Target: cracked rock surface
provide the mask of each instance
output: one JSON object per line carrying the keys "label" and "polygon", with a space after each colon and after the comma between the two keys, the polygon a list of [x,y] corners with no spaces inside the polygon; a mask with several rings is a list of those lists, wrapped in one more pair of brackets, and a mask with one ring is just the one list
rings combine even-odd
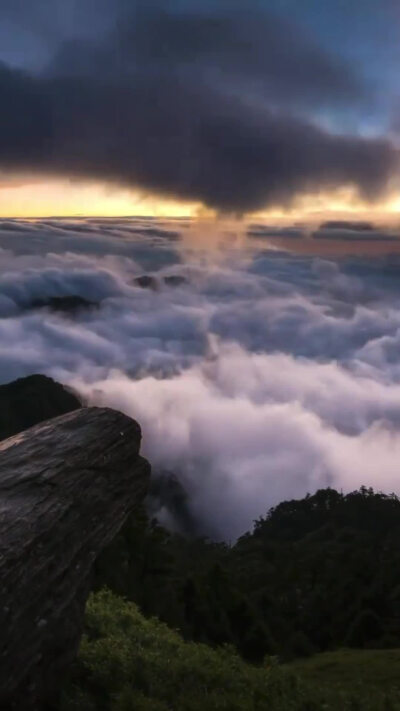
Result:
{"label": "cracked rock surface", "polygon": [[111,541],[128,516],[143,499],[146,493],[150,470],[149,463],[139,455],[141,433],[139,425],[129,417],[108,408],[82,408],[35,426],[0,443],[0,706],[1,710],[38,711],[50,703],[65,672],[76,653],[82,630],[85,603],[89,592],[91,566],[102,548]]}

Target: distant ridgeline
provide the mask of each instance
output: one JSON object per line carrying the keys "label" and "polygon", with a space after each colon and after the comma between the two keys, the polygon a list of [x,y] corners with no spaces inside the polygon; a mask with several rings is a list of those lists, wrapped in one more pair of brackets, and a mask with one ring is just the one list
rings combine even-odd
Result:
{"label": "distant ridgeline", "polygon": [[0,386],[0,440],[10,437],[48,419],[73,411],[81,407],[81,403],[77,396],[50,378],[40,374],[26,377]]}
{"label": "distant ridgeline", "polygon": [[[332,706],[306,701],[302,690],[277,677],[266,685],[265,676],[256,674],[235,655],[235,649],[248,662],[271,665],[273,659],[285,662],[318,652],[346,647],[374,649],[400,647],[400,501],[394,494],[387,495],[364,488],[346,495],[328,488],[302,499],[282,502],[255,523],[253,531],[241,537],[234,546],[168,532],[149,516],[144,506],[127,520],[121,531],[95,561],[93,595],[87,614],[86,635],[62,703],[62,710],[149,711],[227,709],[309,710],[330,709],[400,709],[400,705],[387,706],[383,705],[349,705],[342,700]],[[34,376],[0,387],[0,439],[42,420],[81,407],[77,397],[44,376]],[[151,498],[185,507],[185,494],[172,476],[150,489]],[[155,622],[144,620],[153,615],[180,633],[184,640],[205,643],[216,648],[228,644],[215,653],[200,645],[185,645],[181,638]],[[192,672],[192,688],[182,685]],[[222,693],[227,694],[224,704],[220,703]],[[110,592],[98,592],[106,586]]]}

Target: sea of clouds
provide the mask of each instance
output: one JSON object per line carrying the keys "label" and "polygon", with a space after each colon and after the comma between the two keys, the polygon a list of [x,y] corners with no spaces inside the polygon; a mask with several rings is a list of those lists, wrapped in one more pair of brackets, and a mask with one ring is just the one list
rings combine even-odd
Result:
{"label": "sea of clouds", "polygon": [[[76,389],[88,403],[115,407],[138,419],[143,431],[143,450],[156,472],[174,472],[187,491],[190,513],[200,532],[230,541],[252,526],[252,521],[283,499],[297,497],[327,485],[348,491],[365,484],[389,492],[400,492],[400,260],[397,256],[332,258],[298,255],[249,239],[240,249],[225,239],[223,247],[210,251],[193,247],[191,241],[179,236],[191,228],[183,221],[157,222],[153,220],[55,220],[31,222],[0,220],[0,383],[32,373],[43,372]],[[34,300],[75,294],[100,305],[71,314],[32,307]],[[143,273],[156,276],[155,289],[141,288],[134,280]],[[167,285],[163,277],[172,275],[184,278],[179,285]],[[158,512],[162,521],[172,523],[170,511]]]}

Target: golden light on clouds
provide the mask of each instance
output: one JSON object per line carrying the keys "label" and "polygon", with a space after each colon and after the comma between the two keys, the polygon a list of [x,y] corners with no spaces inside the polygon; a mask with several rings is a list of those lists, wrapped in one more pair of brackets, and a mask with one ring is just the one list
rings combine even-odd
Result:
{"label": "golden light on clouds", "polygon": [[193,217],[201,207],[192,203],[184,203],[176,200],[157,197],[132,190],[91,182],[76,181],[65,179],[27,179],[15,177],[0,182],[0,217],[28,217],[71,216],[102,216],[109,217],[146,215],[156,217]]}
{"label": "golden light on clouds", "polygon": [[368,203],[359,197],[356,190],[351,185],[327,192],[322,191],[318,193],[306,194],[300,196],[294,200],[291,208],[273,208],[258,212],[252,217],[274,222],[288,221],[288,219],[295,221],[313,222],[330,217],[356,219],[376,220],[380,222],[393,221],[396,217],[400,217],[400,193],[394,193],[382,201]]}
{"label": "golden light on clouds", "polygon": [[[153,195],[136,190],[93,182],[58,178],[29,178],[25,176],[7,176],[0,180],[0,217],[33,218],[56,216],[102,216],[107,217],[147,215],[153,217],[213,217],[215,212],[206,208],[199,203],[191,203]],[[283,221],[315,221],[332,216],[339,217],[343,216],[384,221],[400,217],[400,192],[383,201],[369,204],[359,198],[353,187],[343,187],[333,191],[301,195],[295,199],[291,207],[271,207],[252,214],[249,219],[279,223]]]}

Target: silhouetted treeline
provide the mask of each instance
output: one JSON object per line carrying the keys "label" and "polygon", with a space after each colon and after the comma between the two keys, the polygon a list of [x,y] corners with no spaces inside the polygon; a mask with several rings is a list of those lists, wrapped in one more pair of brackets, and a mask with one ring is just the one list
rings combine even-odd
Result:
{"label": "silhouetted treeline", "polygon": [[272,509],[255,523],[253,531],[242,536],[233,547],[200,539],[189,539],[169,533],[142,512],[131,517],[121,533],[99,560],[96,567],[95,587],[106,585],[116,592],[138,603],[144,614],[156,616],[181,632],[185,638],[217,645],[225,643],[233,644],[247,660],[258,662],[267,654],[286,659],[344,646],[375,647],[400,646],[400,501],[396,496],[377,493],[367,488],[345,495],[328,488],[300,500],[286,501]]}

